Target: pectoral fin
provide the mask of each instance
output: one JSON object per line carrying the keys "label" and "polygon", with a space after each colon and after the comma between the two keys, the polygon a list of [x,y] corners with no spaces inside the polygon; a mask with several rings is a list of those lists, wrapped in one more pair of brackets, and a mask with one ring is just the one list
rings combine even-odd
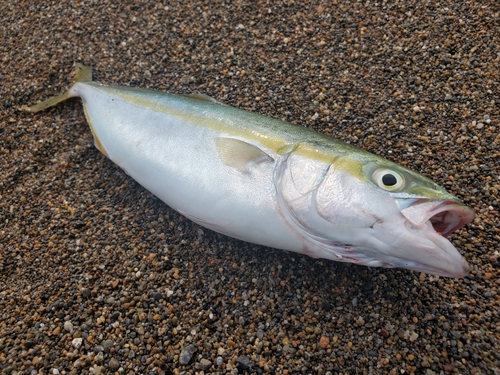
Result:
{"label": "pectoral fin", "polygon": [[259,164],[265,162],[272,161],[273,158],[257,147],[242,140],[232,138],[218,137],[215,140],[218,153],[221,160],[224,164],[237,170],[243,173],[248,172],[248,166],[250,163]]}

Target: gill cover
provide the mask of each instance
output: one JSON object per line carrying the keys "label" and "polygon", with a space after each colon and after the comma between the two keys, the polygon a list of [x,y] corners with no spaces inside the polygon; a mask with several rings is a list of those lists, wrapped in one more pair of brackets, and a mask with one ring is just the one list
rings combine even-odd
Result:
{"label": "gill cover", "polygon": [[399,210],[394,200],[387,194],[381,193],[379,188],[353,176],[348,172],[336,167],[340,160],[323,161],[304,156],[301,148],[306,146],[299,144],[290,153],[286,154],[275,170],[275,185],[280,211],[284,218],[304,240],[304,252],[313,257],[325,257],[330,259],[374,266],[383,265],[369,252],[365,254],[359,252],[358,245],[366,246],[373,238],[367,236],[366,229],[373,228],[374,224],[385,219],[373,213],[370,202],[378,201],[386,207],[385,215],[399,215]]}

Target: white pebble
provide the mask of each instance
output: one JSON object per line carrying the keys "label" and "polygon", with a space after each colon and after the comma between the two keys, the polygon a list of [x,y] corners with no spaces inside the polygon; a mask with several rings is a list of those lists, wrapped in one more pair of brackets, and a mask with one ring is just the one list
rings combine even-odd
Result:
{"label": "white pebble", "polygon": [[75,349],[79,349],[81,347],[83,339],[81,338],[76,338],[72,340],[72,344]]}

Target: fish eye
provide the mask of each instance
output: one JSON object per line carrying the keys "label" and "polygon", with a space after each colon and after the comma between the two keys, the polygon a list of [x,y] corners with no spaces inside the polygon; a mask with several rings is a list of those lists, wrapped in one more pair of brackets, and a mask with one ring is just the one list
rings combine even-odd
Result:
{"label": "fish eye", "polygon": [[400,173],[393,170],[380,168],[380,169],[375,170],[372,176],[374,182],[381,188],[388,191],[393,191],[400,190],[404,185],[404,178]]}

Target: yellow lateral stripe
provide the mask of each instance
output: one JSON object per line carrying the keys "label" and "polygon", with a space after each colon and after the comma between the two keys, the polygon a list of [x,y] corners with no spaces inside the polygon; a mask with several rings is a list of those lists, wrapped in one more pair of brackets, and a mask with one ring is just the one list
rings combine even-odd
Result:
{"label": "yellow lateral stripe", "polygon": [[[308,138],[315,140],[321,139],[321,144],[312,144],[308,147],[301,147],[301,154],[316,160],[331,162],[335,160],[341,155],[347,154],[344,150],[339,150],[334,154],[325,149],[325,143],[341,143],[331,138],[309,130],[276,119],[242,110],[229,106],[206,101],[190,100],[189,97],[160,93],[159,94],[171,97],[174,105],[176,100],[198,109],[200,113],[205,109],[220,109],[221,113],[232,111],[242,116],[253,116],[257,119],[256,123],[268,121],[270,126],[265,134],[257,128],[253,129],[243,127],[234,122],[230,118],[224,119],[198,115],[198,113],[181,110],[170,105],[145,98],[140,94],[146,95],[154,92],[143,90],[131,89],[128,93],[126,88],[106,86],[99,84],[89,83],[93,86],[132,105],[164,113],[196,126],[206,127],[223,135],[229,135],[256,142],[277,154],[283,154],[287,152],[297,143],[307,144]],[[289,140],[272,133],[276,125],[272,122],[281,123],[285,127],[289,126],[291,131],[300,132],[306,139],[301,136],[299,141]],[[283,135],[288,135],[287,130],[282,130]],[[356,152],[364,152],[356,148]]]}

